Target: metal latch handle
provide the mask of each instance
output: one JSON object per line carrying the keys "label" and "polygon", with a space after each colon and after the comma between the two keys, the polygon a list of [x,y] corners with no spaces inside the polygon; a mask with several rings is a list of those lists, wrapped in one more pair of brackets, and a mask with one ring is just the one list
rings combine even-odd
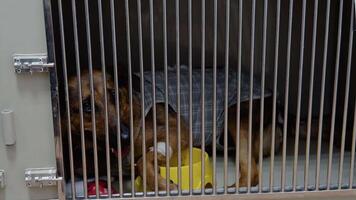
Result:
{"label": "metal latch handle", "polygon": [[49,72],[51,68],[54,68],[54,63],[48,63],[48,59],[46,54],[15,54],[13,57],[13,63],[15,70],[16,74],[29,73],[31,74],[35,72],[38,73],[45,72]]}
{"label": "metal latch handle", "polygon": [[57,177],[56,168],[52,167],[48,168],[30,168],[25,170],[25,183],[27,187],[39,187],[41,188],[47,186],[54,186],[58,184],[56,183],[63,180],[63,178],[61,177]]}

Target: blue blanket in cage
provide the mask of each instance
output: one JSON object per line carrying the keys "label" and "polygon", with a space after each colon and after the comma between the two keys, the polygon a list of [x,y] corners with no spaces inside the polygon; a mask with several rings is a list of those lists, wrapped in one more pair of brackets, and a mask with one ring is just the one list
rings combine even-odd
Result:
{"label": "blue blanket in cage", "polygon": [[[202,122],[201,118],[202,114],[202,96],[201,79],[202,75],[200,69],[193,69],[192,74],[192,130],[194,143],[192,144],[195,146],[200,146],[202,140],[201,136],[202,126]],[[205,72],[205,129],[205,145],[211,144],[212,140],[213,126],[213,69],[208,68]],[[225,68],[217,69],[216,102],[216,131],[218,139],[222,134],[224,126],[224,113],[225,91]],[[184,121],[188,126],[189,118],[189,71],[187,66],[182,65],[180,68],[180,90],[181,116]],[[177,112],[177,72],[176,68],[168,68],[168,102],[170,107]],[[144,72],[144,94],[145,116],[149,112],[152,107],[152,73],[149,71]],[[231,106],[237,103],[237,72],[230,69],[228,77],[228,106]],[[156,97],[156,103],[161,103],[165,102],[165,79],[163,71],[156,71],[155,75],[156,83],[155,87]],[[243,73],[241,75],[241,102],[248,101],[250,92],[249,85],[249,74]],[[260,98],[261,90],[261,85],[259,80],[255,76],[253,86],[253,98],[256,99]],[[271,96],[271,91],[265,90],[265,97]],[[136,73],[135,75],[140,77],[140,73]]]}

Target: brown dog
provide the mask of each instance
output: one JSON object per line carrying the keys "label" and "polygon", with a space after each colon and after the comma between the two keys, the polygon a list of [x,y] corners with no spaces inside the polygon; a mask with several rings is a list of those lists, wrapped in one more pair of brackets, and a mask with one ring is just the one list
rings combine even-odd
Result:
{"label": "brown dog", "polygon": [[[74,147],[76,143],[80,143],[80,114],[79,106],[83,106],[83,125],[87,142],[86,149],[90,150],[92,148],[90,140],[93,133],[92,114],[92,107],[90,101],[91,94],[90,89],[90,77],[88,72],[84,71],[81,76],[82,94],[82,105],[79,105],[79,95],[78,81],[76,77],[71,77],[69,81],[71,120],[71,125]],[[95,99],[95,107],[96,129],[96,135],[98,143],[98,152],[105,150],[105,103],[103,81],[103,74],[98,70],[94,70],[93,75]],[[248,102],[241,103],[240,155],[240,178],[239,183],[240,187],[247,186],[248,158]],[[139,175],[143,176],[142,140],[140,99],[133,97],[133,118],[134,152],[135,161]],[[154,144],[153,123],[152,114],[150,113],[145,117],[146,155],[146,166],[147,184],[148,188],[153,190],[155,185],[154,174],[154,153],[153,148]],[[259,146],[259,101],[254,101],[253,128],[251,170],[251,185],[258,185],[258,169],[257,169]],[[168,158],[166,156],[166,152],[162,151],[163,147],[158,151],[158,165],[165,165],[167,159],[176,159],[178,141],[177,134],[177,114],[174,112],[169,112],[168,120],[169,130]],[[115,140],[116,135],[117,119],[115,103],[116,94],[112,77],[107,75],[107,87],[108,129],[110,136],[110,140]],[[267,98],[265,103],[264,132],[264,154],[269,154],[270,150],[271,132],[271,113],[272,103],[271,98]],[[129,127],[130,123],[130,111],[128,91],[126,87],[119,87],[120,111],[120,123],[124,124]],[[162,146],[166,147],[165,113],[164,104],[157,104],[157,142]],[[228,131],[236,143],[236,106],[229,107],[229,112]],[[181,140],[180,142],[182,150],[189,148],[189,131],[186,123],[182,120],[181,123]],[[166,180],[158,174],[158,186],[159,190],[165,190],[166,186]],[[129,164],[130,156],[123,154],[123,169],[129,169],[130,163]],[[93,168],[88,164],[93,162],[90,154],[87,153],[87,166],[88,174],[93,174]],[[106,169],[104,160],[99,167],[100,174],[105,175]],[[280,132],[277,127],[276,140],[276,147],[278,148]],[[176,184],[170,183],[170,189],[177,189]],[[112,170],[117,169],[116,162],[112,162]],[[123,149],[127,149],[130,143],[124,142]],[[117,148],[115,144],[110,144],[110,148]],[[80,159],[74,166],[80,166]],[[117,171],[112,171],[112,175],[117,174]],[[110,156],[111,159],[115,159],[115,156]]]}

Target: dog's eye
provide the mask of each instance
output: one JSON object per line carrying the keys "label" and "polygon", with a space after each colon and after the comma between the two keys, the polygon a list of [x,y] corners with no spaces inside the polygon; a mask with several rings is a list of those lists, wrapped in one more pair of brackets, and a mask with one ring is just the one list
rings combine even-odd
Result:
{"label": "dog's eye", "polygon": [[89,99],[87,99],[83,101],[83,111],[86,113],[91,113],[92,109],[91,108],[91,103]]}
{"label": "dog's eye", "polygon": [[114,89],[113,89],[109,92],[111,92],[111,95],[114,100],[116,97],[116,93]]}

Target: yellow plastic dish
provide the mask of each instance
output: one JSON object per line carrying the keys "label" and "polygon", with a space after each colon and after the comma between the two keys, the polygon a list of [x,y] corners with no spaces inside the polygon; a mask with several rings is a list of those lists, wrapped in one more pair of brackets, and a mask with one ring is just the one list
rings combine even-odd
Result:
{"label": "yellow plastic dish", "polygon": [[[201,184],[202,176],[202,168],[201,155],[202,151],[198,148],[193,148],[193,162],[192,166],[193,170],[193,189],[201,189],[202,183]],[[189,184],[190,180],[189,175],[189,150],[182,151],[182,162],[181,171],[182,175],[181,184],[181,190],[189,190]],[[204,181],[205,179],[205,184],[209,184],[213,185],[212,166],[209,159],[209,155],[205,151],[205,164],[205,174]],[[173,160],[171,164],[170,171],[170,180],[176,184],[178,184],[178,169]],[[142,179],[141,177],[136,177],[135,183],[136,191],[143,191]],[[166,167],[160,165],[160,175],[164,178],[166,178]]]}

